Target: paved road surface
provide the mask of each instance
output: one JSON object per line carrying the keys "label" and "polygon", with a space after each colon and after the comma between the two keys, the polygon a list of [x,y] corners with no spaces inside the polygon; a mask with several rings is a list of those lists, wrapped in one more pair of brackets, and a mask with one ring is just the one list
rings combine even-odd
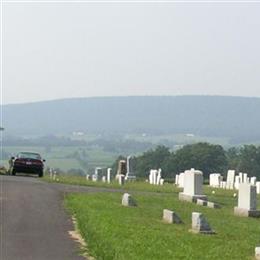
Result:
{"label": "paved road surface", "polygon": [[1,187],[0,202],[1,209],[0,220],[1,229],[0,244],[0,260],[79,260],[84,258],[79,255],[79,245],[69,237],[68,231],[73,230],[73,225],[69,216],[65,211],[63,207],[63,200],[64,192],[76,191],[87,192],[102,190],[100,189],[72,186],[46,183],[37,178],[32,177],[10,176],[0,176],[0,183]]}

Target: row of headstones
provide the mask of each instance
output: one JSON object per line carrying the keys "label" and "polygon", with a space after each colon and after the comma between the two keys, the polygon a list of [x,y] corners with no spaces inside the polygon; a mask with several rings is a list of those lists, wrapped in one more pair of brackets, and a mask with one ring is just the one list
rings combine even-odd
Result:
{"label": "row of headstones", "polygon": [[[241,215],[241,208],[238,207],[255,207],[256,205],[256,190],[255,186],[247,183],[243,183],[239,188],[239,199],[238,206],[234,211],[240,214],[237,215],[241,216],[245,216],[245,209],[242,210],[243,214]],[[216,232],[212,229],[207,220],[202,213],[198,212],[192,212],[192,226],[189,231],[194,233],[209,234],[215,234]],[[170,224],[182,224],[183,222],[177,213],[173,211],[168,209],[163,209],[163,221]],[[129,207],[136,207],[137,203],[129,193],[125,193],[122,198],[122,205]],[[260,247],[255,247],[255,255],[256,259],[260,259]],[[260,214],[257,215],[260,216]],[[248,215],[248,210],[247,213]]]}
{"label": "row of headstones", "polygon": [[[203,172],[193,169],[185,171],[184,177],[184,187],[183,192],[179,192],[179,199],[186,201],[195,202],[201,205],[207,205],[207,196],[204,195],[202,190],[203,186]],[[234,214],[240,216],[256,217],[260,217],[260,212],[257,208],[257,195],[256,186],[249,183],[240,183],[239,188],[238,202],[238,206],[234,208]]]}
{"label": "row of headstones", "polygon": [[[106,176],[102,176],[102,168],[97,168],[99,167],[95,168],[95,173],[92,175],[87,174],[86,176],[86,180],[92,180],[94,182],[101,181],[105,183],[111,183],[112,177],[112,169],[110,168],[107,169],[107,173]],[[119,185],[123,185],[125,182],[125,175],[121,174],[116,176],[116,180],[118,181]]]}
{"label": "row of headstones", "polygon": [[49,168],[49,175],[50,179],[55,181],[59,180],[57,171],[51,168]]}
{"label": "row of headstones", "polygon": [[[86,174],[86,180],[91,180],[95,182],[100,181],[104,182],[105,183],[111,183],[112,177],[112,169],[110,168],[107,169],[107,173],[106,176],[102,176],[102,169],[100,168],[96,168],[95,170],[95,174],[92,175]],[[127,180],[127,176],[126,176],[122,174],[117,174],[115,180],[117,180],[119,185],[124,185],[126,180]],[[132,178],[131,180],[133,180]]]}
{"label": "row of headstones", "polygon": [[[215,233],[211,228],[203,214],[198,212],[192,212],[192,229],[189,231],[196,233],[213,234]],[[179,216],[175,212],[168,209],[164,209],[163,212],[163,218],[162,218],[164,222],[172,224],[182,224],[183,222]],[[122,198],[122,204],[123,206],[132,207],[137,207],[137,203],[130,194],[126,193],[125,193]]]}
{"label": "row of headstones", "polygon": [[223,177],[222,175],[218,173],[214,173],[209,175],[209,184],[210,186],[215,188],[230,189],[234,189],[238,190],[241,183],[249,183],[253,185],[256,185],[258,195],[260,192],[260,182],[257,182],[257,178],[256,177],[252,177],[250,178],[247,173],[241,173],[241,172],[237,175],[235,174],[235,170],[229,170],[227,174],[227,178],[226,181],[223,181]]}
{"label": "row of headstones", "polygon": [[163,185],[164,183],[164,179],[162,177],[161,173],[161,169],[155,170],[157,169],[152,169],[150,170],[149,179],[149,183],[155,185]]}

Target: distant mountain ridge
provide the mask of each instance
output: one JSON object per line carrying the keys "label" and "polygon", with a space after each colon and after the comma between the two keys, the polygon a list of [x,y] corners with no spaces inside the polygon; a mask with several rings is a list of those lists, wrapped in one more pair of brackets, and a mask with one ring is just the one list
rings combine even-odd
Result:
{"label": "distant mountain ridge", "polygon": [[132,97],[108,97],[86,98],[77,98],[40,102],[24,104],[6,105],[3,106],[3,118],[5,130],[8,133],[18,135],[33,135],[66,134],[76,131],[81,131],[91,133],[140,133],[163,134],[190,133],[197,135],[213,137],[228,137],[235,141],[251,141],[260,140],[260,98],[231,97],[223,96],[134,96]]}

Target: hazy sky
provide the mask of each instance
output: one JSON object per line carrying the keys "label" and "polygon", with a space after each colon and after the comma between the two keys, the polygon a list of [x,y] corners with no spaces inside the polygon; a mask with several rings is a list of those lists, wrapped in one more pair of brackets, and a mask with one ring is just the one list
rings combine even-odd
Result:
{"label": "hazy sky", "polygon": [[42,4],[4,3],[4,71],[4,103],[16,103],[70,97],[140,95],[179,95],[196,94],[252,96],[260,96],[260,2],[258,3],[167,3],[97,3],[74,3]]}

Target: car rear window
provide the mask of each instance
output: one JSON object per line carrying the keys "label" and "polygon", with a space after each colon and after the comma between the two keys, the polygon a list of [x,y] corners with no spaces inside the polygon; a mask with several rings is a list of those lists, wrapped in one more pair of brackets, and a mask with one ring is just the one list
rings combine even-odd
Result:
{"label": "car rear window", "polygon": [[34,159],[41,160],[41,156],[39,154],[33,153],[19,153],[17,157],[20,158],[25,158]]}

